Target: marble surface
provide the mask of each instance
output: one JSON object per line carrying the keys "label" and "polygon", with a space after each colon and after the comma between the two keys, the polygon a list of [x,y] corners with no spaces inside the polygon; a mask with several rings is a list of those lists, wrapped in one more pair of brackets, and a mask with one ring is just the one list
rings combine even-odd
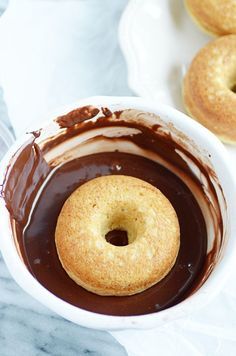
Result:
{"label": "marble surface", "polygon": [[12,279],[0,254],[0,356],[39,356],[43,355],[68,356],[88,355],[99,356],[124,356],[128,354],[123,347],[107,332],[92,330],[80,327],[63,319],[44,307],[25,293]]}

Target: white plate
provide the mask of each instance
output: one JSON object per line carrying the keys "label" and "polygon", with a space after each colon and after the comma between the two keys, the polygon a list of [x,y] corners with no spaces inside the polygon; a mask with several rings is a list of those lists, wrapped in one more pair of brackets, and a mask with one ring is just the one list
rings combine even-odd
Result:
{"label": "white plate", "polygon": [[[212,38],[200,30],[192,21],[185,8],[182,0],[130,0],[125,10],[121,19],[119,32],[120,44],[128,66],[128,78],[131,89],[138,95],[142,97],[163,102],[185,112],[182,99],[181,89],[183,76],[196,53],[203,46]],[[227,146],[229,153],[235,161],[236,155],[236,147],[231,147]]]}

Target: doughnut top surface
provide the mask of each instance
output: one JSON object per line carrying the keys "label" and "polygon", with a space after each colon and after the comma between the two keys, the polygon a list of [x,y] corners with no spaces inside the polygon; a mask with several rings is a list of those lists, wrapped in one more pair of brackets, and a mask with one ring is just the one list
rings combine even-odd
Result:
{"label": "doughnut top surface", "polygon": [[[170,271],[176,259],[179,250],[180,238],[179,223],[174,209],[169,201],[157,188],[146,182],[137,178],[119,175],[112,175],[93,179],[76,189],[66,201],[59,216],[56,229],[56,244],[59,257],[65,270],[74,281],[88,290],[101,295],[130,295],[143,291],[159,281]],[[106,241],[106,234],[114,230],[127,231],[128,239],[128,245],[122,247],[112,245]]]}
{"label": "doughnut top surface", "polygon": [[184,80],[184,88],[183,92],[185,105],[191,116],[200,122],[217,135],[224,141],[228,143],[236,143],[236,53],[236,35],[228,35],[213,40],[200,50],[193,60]]}

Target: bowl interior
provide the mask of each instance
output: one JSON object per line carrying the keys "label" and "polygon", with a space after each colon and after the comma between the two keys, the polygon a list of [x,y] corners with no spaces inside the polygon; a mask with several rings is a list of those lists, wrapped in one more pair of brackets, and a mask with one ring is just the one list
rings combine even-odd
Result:
{"label": "bowl interior", "polygon": [[[3,196],[8,210],[13,232],[12,237],[22,262],[38,281],[58,297],[68,302],[58,289],[50,289],[49,284],[39,278],[36,271],[41,262],[40,258],[35,255],[32,264],[30,264],[26,244],[23,237],[20,226],[24,225],[24,231],[30,225],[35,209],[40,203],[40,195],[47,187],[52,176],[56,175],[59,170],[71,162],[81,159],[91,155],[122,153],[147,159],[160,165],[175,175],[187,188],[193,195],[204,217],[207,236],[207,253],[201,270],[189,290],[183,292],[179,302],[195,292],[206,282],[223,255],[224,249],[228,236],[228,214],[223,190],[216,172],[217,167],[213,166],[211,156],[213,152],[200,145],[192,138],[190,133],[182,130],[182,120],[179,121],[162,111],[159,116],[154,110],[135,109],[135,107],[124,105],[117,106],[111,104],[108,109],[97,105],[74,109],[48,123],[41,129],[27,135],[27,138],[11,159],[11,163],[5,176],[3,188]],[[135,296],[124,299],[94,296],[90,293],[81,294],[81,298],[89,299],[89,306],[78,304],[84,309],[104,314],[117,315],[141,315],[146,313],[140,306],[149,298],[153,297],[155,291],[153,286],[147,291]],[[98,305],[102,304],[101,297],[109,306],[105,309],[99,309]],[[132,308],[131,314],[127,311],[132,303],[137,303],[138,309]],[[114,174],[119,174],[119,163],[114,168]],[[114,312],[109,303],[118,305]],[[13,173],[20,169],[21,173],[20,177]],[[191,268],[187,269],[191,276]],[[152,308],[151,313],[156,311]],[[19,198],[25,196],[24,200]],[[207,136],[207,131],[203,131]],[[69,301],[73,305],[77,304]]]}

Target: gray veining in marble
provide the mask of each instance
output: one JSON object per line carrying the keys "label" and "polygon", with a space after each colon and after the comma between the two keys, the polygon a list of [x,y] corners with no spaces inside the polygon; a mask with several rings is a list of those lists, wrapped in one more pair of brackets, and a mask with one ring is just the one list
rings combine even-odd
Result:
{"label": "gray veining in marble", "polygon": [[6,8],[9,1],[10,0],[0,0],[0,15],[3,13]]}
{"label": "gray veining in marble", "polygon": [[92,355],[95,356],[122,356],[127,354],[123,347],[107,332],[92,330],[81,327],[67,321],[53,313],[26,294],[12,279],[0,255],[0,356],[39,356],[43,355],[64,356]]}

